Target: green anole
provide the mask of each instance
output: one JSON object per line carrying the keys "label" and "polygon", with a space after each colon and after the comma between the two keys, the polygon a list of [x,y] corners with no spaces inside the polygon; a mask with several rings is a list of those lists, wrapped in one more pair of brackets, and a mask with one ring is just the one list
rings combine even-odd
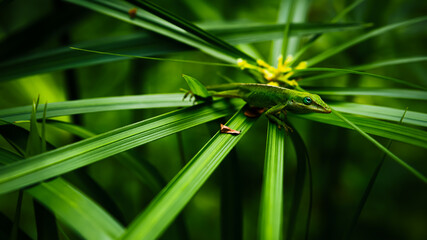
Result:
{"label": "green anole", "polygon": [[264,112],[267,118],[276,123],[279,127],[283,127],[287,130],[292,130],[277,115],[282,112],[286,114],[286,111],[290,111],[296,113],[331,113],[331,109],[318,95],[267,84],[247,83],[232,83],[226,84],[206,87],[207,93],[202,96],[199,95],[190,91],[184,97],[190,94],[205,98],[209,96],[231,98],[241,98],[249,105],[252,110],[244,112],[247,117],[254,117]]}

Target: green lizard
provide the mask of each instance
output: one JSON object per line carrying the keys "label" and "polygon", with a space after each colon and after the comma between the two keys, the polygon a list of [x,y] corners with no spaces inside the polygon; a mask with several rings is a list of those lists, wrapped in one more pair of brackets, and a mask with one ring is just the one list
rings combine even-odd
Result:
{"label": "green lizard", "polygon": [[[287,130],[291,130],[285,123],[285,122],[276,116],[281,112],[286,113],[287,110],[296,113],[310,113],[314,112],[319,113],[331,113],[331,109],[318,95],[285,88],[267,84],[245,83],[231,83],[229,84],[225,84],[206,87],[210,96],[232,98],[240,98],[247,102],[251,109],[250,111],[246,111],[245,115],[249,117],[254,117],[259,115],[264,112],[267,118],[276,123],[279,127],[283,126]],[[190,92],[189,93],[194,95],[194,93]]]}

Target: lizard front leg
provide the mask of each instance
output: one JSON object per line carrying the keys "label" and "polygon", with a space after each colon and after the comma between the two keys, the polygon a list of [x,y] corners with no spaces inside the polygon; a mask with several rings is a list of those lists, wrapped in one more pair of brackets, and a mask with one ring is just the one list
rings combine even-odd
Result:
{"label": "lizard front leg", "polygon": [[189,100],[194,104],[198,101],[208,101],[212,99],[212,97],[202,97],[194,93],[190,90],[185,89],[181,88],[180,87],[180,91],[184,92],[183,101],[188,97],[189,97]]}
{"label": "lizard front leg", "polygon": [[266,117],[270,120],[277,124],[279,128],[283,127],[284,128],[286,132],[292,132],[293,130],[292,128],[288,126],[285,122],[276,116],[276,114],[282,112],[282,111],[286,112],[284,108],[288,105],[286,104],[279,104],[272,107],[265,112]]}

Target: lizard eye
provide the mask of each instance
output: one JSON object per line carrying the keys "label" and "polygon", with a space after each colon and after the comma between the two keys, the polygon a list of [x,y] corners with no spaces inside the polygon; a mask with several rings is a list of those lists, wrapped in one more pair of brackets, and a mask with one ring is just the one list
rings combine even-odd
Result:
{"label": "lizard eye", "polygon": [[310,105],[312,103],[312,99],[309,97],[304,97],[303,99],[303,103],[307,105]]}

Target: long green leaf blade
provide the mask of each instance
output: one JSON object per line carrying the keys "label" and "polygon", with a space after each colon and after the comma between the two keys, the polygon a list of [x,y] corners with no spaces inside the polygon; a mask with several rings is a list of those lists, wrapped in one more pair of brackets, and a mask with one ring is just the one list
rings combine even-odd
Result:
{"label": "long green leaf blade", "polygon": [[0,164],[3,165],[9,164],[15,161],[21,160],[23,158],[6,150],[2,148],[0,148]]}
{"label": "long green leaf blade", "polygon": [[209,105],[205,104],[170,112],[162,115],[107,132],[85,140],[62,147],[46,153],[29,158],[24,161],[17,162],[0,168],[0,193],[4,193],[27,186],[90,164],[105,158],[130,149],[197,125],[228,115],[234,108],[224,101],[219,101]]}
{"label": "long green leaf blade", "polygon": [[[45,182],[25,190],[41,203],[51,210],[61,221],[71,227],[79,234],[86,239],[115,239],[121,235],[124,231],[123,227],[97,204],[87,197],[81,191],[60,178],[57,178],[51,181]],[[21,157],[0,148],[0,163],[12,163],[13,161],[20,160],[24,161]]]}
{"label": "long green leaf blade", "polygon": [[[147,13],[140,9],[134,19],[129,18],[128,10],[134,7],[133,6],[123,1],[109,0],[111,1],[95,0],[66,0],[68,1],[101,13],[121,20],[128,23],[136,25],[174,39],[185,44],[189,45],[226,62],[232,63],[236,63],[236,56],[228,51],[213,45],[209,44],[201,39],[192,35],[161,19],[154,18],[151,14]],[[139,12],[143,12],[147,14],[140,14]]]}
{"label": "long green leaf blade", "polygon": [[209,33],[186,20],[160,7],[149,1],[141,0],[126,0],[129,2],[141,7],[145,10],[173,24],[178,27],[183,29],[192,34],[215,46],[224,51],[228,51],[238,57],[241,57],[250,60],[254,61],[256,60],[245,53],[239,50],[233,46],[217,37]]}
{"label": "long green leaf blade", "polygon": [[283,185],[284,157],[285,131],[278,128],[276,124],[268,122],[266,149],[264,168],[264,175],[260,206],[259,229],[260,239],[273,240],[277,240],[281,239],[283,220]]}
{"label": "long green leaf blade", "polygon": [[[295,53],[294,61],[297,61],[310,47],[314,44],[316,40],[322,36],[322,33],[318,33],[318,34],[313,35],[301,49],[300,48],[296,54]],[[335,23],[339,21],[342,18],[349,12],[359,5],[359,4],[363,2],[365,0],[357,0],[343,10],[336,16],[331,20],[331,23]]]}
{"label": "long green leaf blade", "polygon": [[[164,94],[142,95],[128,96],[112,97],[88,99],[69,101],[63,102],[49,103],[48,110],[46,116],[48,118],[52,117],[88,113],[117,110],[154,108],[175,107],[185,107],[193,105],[190,101],[182,101],[183,93],[177,93],[175,94]],[[10,122],[22,120],[29,120],[31,110],[31,106],[24,106],[22,107],[18,107],[0,110],[0,119]],[[41,118],[43,115],[43,110],[44,104],[41,104],[37,113],[37,118]]]}
{"label": "long green leaf blade", "polygon": [[[399,122],[400,117],[404,111],[403,109],[399,109],[387,107],[370,105],[353,103],[332,103],[331,106],[338,111],[345,113],[349,113],[369,117],[390,121]],[[408,111],[403,121],[406,124],[416,125],[418,126],[427,127],[427,114],[413,111]]]}
{"label": "long green leaf blade", "polygon": [[[26,145],[27,150],[25,156],[26,158],[46,152],[45,124],[46,104],[43,110],[43,117],[41,129],[41,134],[39,133],[37,124],[36,113],[39,101],[39,96],[36,101],[33,105],[30,122],[30,128],[28,136],[27,147]],[[41,239],[46,239],[55,240],[59,239],[56,222],[56,219],[52,212],[48,210],[43,206],[37,202],[33,202],[33,204],[36,222],[37,237]]]}
{"label": "long green leaf blade", "polygon": [[287,10],[286,14],[287,18],[285,28],[283,34],[282,47],[281,52],[282,56],[287,56],[288,54],[288,44],[290,36],[289,33],[290,25],[293,19],[296,8],[296,1],[294,0],[290,0],[288,1],[282,1],[281,6],[287,6],[286,10]]}
{"label": "long green leaf blade", "polygon": [[58,177],[57,179],[47,182],[40,183],[40,184],[27,190],[31,195],[48,208],[53,211],[60,220],[71,227],[83,237],[86,239],[117,239],[124,231],[123,227],[98,205],[91,200],[77,189],[69,184],[64,180]]}
{"label": "long green leaf blade", "polygon": [[[364,132],[375,135],[414,145],[420,147],[427,148],[427,132],[422,130],[408,127],[393,123],[386,122],[373,119],[359,117],[350,115],[344,116],[351,121],[359,126]],[[352,129],[351,127],[340,119],[335,116],[331,114],[288,114],[291,116],[315,121],[336,126]]]}
{"label": "long green leaf blade", "polygon": [[312,66],[350,47],[358,43],[368,39],[379,35],[397,28],[402,27],[421,22],[427,20],[427,16],[420,17],[385,26],[371,31],[358,37],[354,38],[347,42],[335,47],[330,48],[322,53],[306,61],[308,66]]}
{"label": "long green leaf blade", "polygon": [[[270,23],[224,23],[217,27],[215,26],[206,25],[205,29],[232,44],[255,43],[264,41],[281,39],[283,36],[283,32],[286,24],[282,23],[268,24]],[[321,23],[291,23],[289,31],[290,36],[301,36],[310,35],[318,33],[324,33],[340,31],[351,31],[365,28],[368,24],[358,23],[343,23],[339,24]],[[277,61],[275,57],[274,61]],[[278,54],[280,54],[279,50]]]}
{"label": "long green leaf blade", "polygon": [[[62,47],[38,53],[32,53],[16,59],[6,60],[0,63],[0,82],[26,76],[43,73],[99,64],[128,59],[131,58],[123,56],[94,54],[73,50],[68,47]],[[104,38],[72,45],[77,48],[97,50],[136,56],[147,57],[188,50],[192,48],[179,42],[159,35],[154,33],[147,33],[146,32],[116,37]],[[233,44],[250,43],[264,41],[281,38],[284,24],[238,23],[224,23],[217,26],[206,25],[205,29]],[[343,24],[300,24],[296,23],[291,25],[290,32],[291,36],[312,34],[322,32],[342,31],[359,29],[364,27],[364,25],[355,23]]]}
{"label": "long green leaf blade", "polygon": [[379,61],[377,62],[350,67],[351,69],[358,70],[364,70],[378,68],[387,66],[391,66],[395,65],[411,63],[418,62],[427,61],[427,57],[423,56],[413,56],[415,57],[402,58],[385,60]]}
{"label": "long green leaf blade", "polygon": [[[367,201],[373,187],[385,160],[388,154],[384,153],[380,161],[374,171],[369,181],[361,198],[359,202],[356,210],[351,220],[349,229],[345,235],[348,238],[350,238],[356,226],[363,209]],[[387,146],[385,148],[390,149],[393,140],[389,140]],[[400,120],[399,124],[402,124],[402,122],[405,116],[406,112],[405,110]]]}
{"label": "long green leaf blade", "polygon": [[410,89],[380,88],[341,88],[335,87],[337,88],[313,88],[315,89],[310,88],[310,92],[322,95],[341,96],[348,96],[346,95],[355,96],[377,96],[395,98],[411,99],[422,100],[427,100],[427,91],[415,90]]}
{"label": "long green leaf blade", "polygon": [[[376,78],[388,80],[402,84],[416,88],[427,90],[427,87],[412,83],[399,79],[376,74],[347,69],[327,68],[306,68],[308,69],[297,70],[297,72],[310,72],[315,71],[313,72],[319,71],[334,72],[338,72],[354,74],[368,76]],[[314,78],[309,78],[302,80],[306,82],[310,81],[313,81]]]}
{"label": "long green leaf blade", "polygon": [[[412,63],[417,62],[427,61],[427,57],[421,56],[415,56],[417,57],[402,58],[385,60],[366,64],[355,66],[351,66],[347,69],[362,71],[378,68],[383,67],[392,66],[400,64]],[[319,74],[317,75],[304,78],[305,81],[312,81],[326,78],[330,78],[347,74],[347,72],[332,72],[334,73]]]}
{"label": "long green leaf blade", "polygon": [[[156,193],[160,191],[162,187],[166,184],[165,180],[161,177],[160,173],[147,161],[143,159],[137,159],[127,152],[123,152],[114,156],[120,163],[126,167],[135,174],[135,176],[148,186],[153,193]],[[50,125],[58,128],[85,139],[95,136],[96,134],[80,126],[76,125],[66,122],[52,120],[47,122]]]}
{"label": "long green leaf blade", "polygon": [[27,141],[26,147],[26,151],[25,156],[26,158],[42,153],[42,140],[40,137],[37,124],[36,115],[39,103],[39,98],[37,98],[37,99],[32,105],[30,120],[30,129]]}
{"label": "long green leaf blade", "polygon": [[296,130],[290,136],[295,148],[297,165],[294,188],[292,198],[292,204],[290,210],[289,217],[287,225],[286,238],[284,238],[288,240],[292,239],[298,217],[300,216],[299,211],[300,205],[304,190],[305,179],[306,175],[306,170],[309,169],[309,197],[308,216],[306,222],[306,237],[309,232],[309,226],[311,217],[312,201],[312,187],[311,172],[309,164],[309,158],[307,149],[300,135]]}
{"label": "long green leaf blade", "polygon": [[340,20],[356,7],[364,1],[365,0],[357,0],[352,3],[353,4],[348,5],[345,9],[339,12],[339,14],[332,19],[331,22],[336,22]]}
{"label": "long green leaf blade", "polygon": [[[8,60],[4,59],[0,64],[0,82],[36,74],[69,69],[127,59],[126,57],[116,56],[99,55],[79,52],[71,49],[67,46],[36,53],[28,54],[18,58]],[[153,34],[143,33],[139,33],[119,37],[101,38],[96,40],[80,43],[73,44],[74,47],[89,49],[95,49],[100,51],[119,52],[123,54],[127,54],[147,56],[159,55],[192,49],[176,41],[172,43],[165,38]]]}
{"label": "long green leaf blade", "polygon": [[193,158],[175,177],[150,204],[143,213],[136,218],[122,237],[122,239],[140,239],[145,240],[158,238],[170,223],[194,195],[230,151],[239,141],[255,122],[254,118],[246,118],[241,110],[230,119],[226,125],[233,129],[241,131],[241,134],[237,136],[226,134],[217,133]]}
{"label": "long green leaf blade", "polygon": [[338,116],[341,119],[347,124],[349,125],[360,134],[371,142],[378,148],[399,164],[410,172],[415,176],[425,183],[427,183],[427,177],[409,165],[390,151],[373,138],[370,136],[356,125],[338,112],[334,110],[334,114]]}

